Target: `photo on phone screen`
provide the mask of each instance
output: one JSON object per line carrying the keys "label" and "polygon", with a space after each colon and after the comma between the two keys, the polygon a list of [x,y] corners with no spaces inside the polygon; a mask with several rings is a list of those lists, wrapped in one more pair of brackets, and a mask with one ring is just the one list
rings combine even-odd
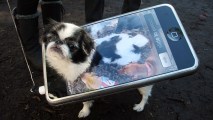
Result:
{"label": "photo on phone screen", "polygon": [[83,27],[90,36],[94,39],[96,47],[96,51],[98,51],[102,58],[98,65],[92,67],[91,71],[83,74],[80,81],[77,81],[74,88],[72,83],[67,82],[66,85],[67,91],[66,89],[67,95],[71,95],[89,91],[94,90],[110,87],[139,80],[143,80],[145,78],[154,76],[174,71],[178,69],[168,44],[166,38],[156,14],[154,9],[149,9],[151,10],[142,11],[132,14],[130,14],[100,22],[90,24]]}
{"label": "photo on phone screen", "polygon": [[92,71],[98,82],[93,85],[93,89],[98,89],[106,87],[138,80],[156,75],[165,73],[177,70],[177,67],[171,52],[165,36],[163,32],[154,9],[149,10],[128,15],[102,22],[90,25],[84,28],[91,36],[95,40],[96,46],[96,50],[100,53],[102,57],[102,61],[99,65],[94,67]]}

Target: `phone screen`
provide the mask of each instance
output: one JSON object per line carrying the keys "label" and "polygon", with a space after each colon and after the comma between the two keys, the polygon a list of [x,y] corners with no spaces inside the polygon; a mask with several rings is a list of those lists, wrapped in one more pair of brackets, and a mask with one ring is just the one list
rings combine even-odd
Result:
{"label": "phone screen", "polygon": [[[96,46],[96,51],[100,54],[102,58],[98,65],[91,68],[91,71],[87,72],[82,75],[81,79],[85,84],[87,89],[82,90],[82,92],[90,91],[118,85],[138,80],[141,80],[145,78],[174,71],[178,69],[173,56],[170,49],[166,38],[156,14],[154,9],[127,15],[88,25],[83,27],[90,36],[94,39]],[[67,91],[69,95],[76,94],[75,89],[71,83],[67,83]]]}

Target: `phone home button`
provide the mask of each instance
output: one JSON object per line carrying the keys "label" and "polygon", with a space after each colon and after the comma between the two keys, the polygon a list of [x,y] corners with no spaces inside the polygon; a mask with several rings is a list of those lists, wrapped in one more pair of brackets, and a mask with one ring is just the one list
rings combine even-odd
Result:
{"label": "phone home button", "polygon": [[168,38],[173,41],[178,41],[183,37],[183,33],[182,32],[179,28],[173,27],[174,28],[170,28],[167,33]]}

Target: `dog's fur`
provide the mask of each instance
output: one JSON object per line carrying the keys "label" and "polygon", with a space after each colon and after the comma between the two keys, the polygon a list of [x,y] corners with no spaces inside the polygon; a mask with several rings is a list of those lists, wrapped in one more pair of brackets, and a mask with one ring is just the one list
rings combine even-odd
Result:
{"label": "dog's fur", "polygon": [[[87,34],[83,29],[73,24],[67,23],[58,23],[56,22],[46,29],[41,39],[46,45],[46,58],[48,65],[52,68],[67,81],[73,82],[83,73],[90,67],[92,62],[95,61],[94,55],[95,53],[95,47],[94,42]],[[139,112],[143,110],[145,105],[147,102],[149,96],[151,95],[152,85],[144,87],[138,89],[140,93],[143,97],[140,103],[135,105],[133,108],[135,111]],[[83,107],[78,116],[80,118],[88,116],[90,113],[90,108],[94,102],[90,101],[85,101],[87,102],[83,102]]]}

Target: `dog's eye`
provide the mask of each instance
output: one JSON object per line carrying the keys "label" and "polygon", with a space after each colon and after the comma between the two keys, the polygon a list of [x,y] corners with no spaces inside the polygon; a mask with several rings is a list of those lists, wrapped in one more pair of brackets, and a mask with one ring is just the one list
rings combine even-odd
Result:
{"label": "dog's eye", "polygon": [[77,44],[75,43],[70,43],[72,44],[68,44],[69,47],[71,51],[74,51],[78,49],[79,48]]}
{"label": "dog's eye", "polygon": [[74,45],[70,45],[68,46],[72,49],[75,48]]}
{"label": "dog's eye", "polygon": [[68,37],[64,39],[67,41],[73,41],[73,38],[72,37]]}

